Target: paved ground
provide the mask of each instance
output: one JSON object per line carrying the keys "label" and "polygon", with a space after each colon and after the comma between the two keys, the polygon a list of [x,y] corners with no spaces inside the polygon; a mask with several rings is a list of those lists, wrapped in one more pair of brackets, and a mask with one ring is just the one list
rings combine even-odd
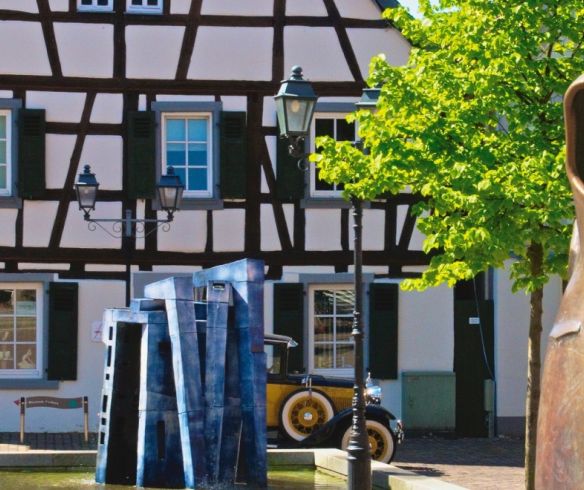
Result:
{"label": "paved ground", "polygon": [[[484,439],[470,438],[448,438],[427,436],[423,437],[409,438],[398,448],[393,464],[398,467],[424,475],[437,477],[443,480],[469,489],[484,490],[498,489],[515,490],[523,489],[523,440],[507,438]],[[24,446],[19,444],[19,433],[0,433],[0,452],[36,450],[87,450],[97,448],[96,434],[90,434],[89,443],[84,442],[83,433],[34,433],[26,434]]]}
{"label": "paved ground", "polygon": [[524,488],[524,443],[523,439],[499,438],[490,439],[476,438],[458,438],[420,437],[418,438],[406,438],[405,442],[397,448],[396,456],[392,464],[404,469],[428,476],[435,476],[443,480],[469,489],[484,490],[498,489],[519,490]]}

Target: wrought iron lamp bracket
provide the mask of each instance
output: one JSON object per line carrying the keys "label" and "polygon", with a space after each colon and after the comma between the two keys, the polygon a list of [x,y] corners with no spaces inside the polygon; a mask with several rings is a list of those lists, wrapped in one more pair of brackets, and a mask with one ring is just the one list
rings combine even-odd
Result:
{"label": "wrought iron lamp bracket", "polygon": [[[163,220],[144,218],[145,219],[132,218],[132,210],[125,210],[125,218],[115,219],[99,219],[91,218],[89,210],[84,210],[84,219],[88,224],[88,229],[93,232],[99,227],[110,236],[114,238],[126,238],[134,236],[137,238],[145,238],[158,229],[167,232],[170,230],[170,223],[174,220],[173,212],[167,210],[167,219]],[[155,224],[156,226],[148,231],[146,229],[146,224]],[[111,223],[111,231],[105,226],[101,223]],[[133,226],[135,230],[133,234]]]}

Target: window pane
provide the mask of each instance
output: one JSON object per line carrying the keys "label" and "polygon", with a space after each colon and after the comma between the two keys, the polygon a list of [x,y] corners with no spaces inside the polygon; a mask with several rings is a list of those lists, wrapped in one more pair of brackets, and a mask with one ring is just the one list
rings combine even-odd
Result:
{"label": "window pane", "polygon": [[32,369],[36,368],[36,344],[16,344],[16,369]]}
{"label": "window pane", "polygon": [[316,317],[314,320],[314,338],[315,342],[321,342],[326,341],[330,342],[334,340],[333,335],[333,318],[329,317],[321,318]]}
{"label": "window pane", "polygon": [[315,119],[315,134],[318,138],[318,136],[327,136],[334,137],[334,119]]}
{"label": "window pane", "polygon": [[11,316],[9,317],[0,317],[0,342],[9,342],[14,340],[14,325],[13,317]]}
{"label": "window pane", "polygon": [[354,368],[354,350],[353,345],[341,345],[337,344],[336,349],[336,368]]}
{"label": "window pane", "polygon": [[0,369],[14,369],[14,346],[11,344],[0,344]]}
{"label": "window pane", "polygon": [[354,305],[354,291],[350,290],[337,290],[336,293],[336,313],[340,315],[341,314],[352,314]]}
{"label": "window pane", "polygon": [[6,175],[6,166],[4,165],[0,165],[0,189],[5,189],[7,188]]}
{"label": "window pane", "polygon": [[7,117],[4,115],[0,115],[0,138],[5,139],[6,137],[6,121]]}
{"label": "window pane", "polygon": [[36,316],[36,290],[26,290],[16,290],[16,315],[23,315]]}
{"label": "window pane", "polygon": [[321,181],[319,176],[320,170],[318,167],[315,167],[315,186],[316,190],[334,190],[334,185],[332,184],[326,183],[326,182],[322,180]]}
{"label": "window pane", "polygon": [[142,0],[132,0],[132,5],[134,5],[141,6],[142,4]]}
{"label": "window pane", "polygon": [[189,141],[207,141],[207,121],[204,119],[188,119],[188,131]]}
{"label": "window pane", "polygon": [[349,123],[343,119],[336,120],[337,124],[337,134],[336,141],[355,141],[355,128],[354,123]]}
{"label": "window pane", "polygon": [[186,149],[186,145],[181,143],[168,143],[167,146],[167,165],[185,165],[186,163],[185,153]]}
{"label": "window pane", "polygon": [[195,169],[189,169],[188,174],[189,174],[188,183],[188,190],[197,191],[203,191],[207,190],[207,173],[206,169],[202,168]]}
{"label": "window pane", "polygon": [[353,319],[351,318],[337,318],[336,329],[336,341],[351,341],[351,334]]}
{"label": "window pane", "polygon": [[167,119],[167,141],[186,141],[185,130],[185,121],[182,119]]}
{"label": "window pane", "polygon": [[324,290],[318,290],[314,292],[314,312],[316,315],[329,314],[333,314],[334,294],[332,291]]}
{"label": "window pane", "polygon": [[21,317],[17,317],[16,322],[16,341],[21,342],[25,341],[32,342],[36,341],[36,318]]}
{"label": "window pane", "polygon": [[147,4],[150,6],[157,6],[158,4],[158,0],[147,0]]}
{"label": "window pane", "polygon": [[3,289],[5,290],[0,290],[0,314],[8,314],[14,312],[13,301],[13,290],[9,290]]}
{"label": "window pane", "polygon": [[185,168],[183,167],[174,167],[174,173],[180,178],[181,182],[185,185],[185,189],[188,189],[188,187],[186,179]]}
{"label": "window pane", "polygon": [[97,4],[100,6],[108,6],[108,4],[109,0],[98,0]]}
{"label": "window pane", "polygon": [[188,160],[190,165],[207,165],[207,155],[206,144],[189,144],[189,151]]}
{"label": "window pane", "polygon": [[5,140],[0,140],[0,163],[2,164],[6,164],[7,162],[6,142]]}
{"label": "window pane", "polygon": [[321,344],[315,345],[315,349],[314,362],[315,368],[334,368],[333,361],[333,348],[332,344]]}

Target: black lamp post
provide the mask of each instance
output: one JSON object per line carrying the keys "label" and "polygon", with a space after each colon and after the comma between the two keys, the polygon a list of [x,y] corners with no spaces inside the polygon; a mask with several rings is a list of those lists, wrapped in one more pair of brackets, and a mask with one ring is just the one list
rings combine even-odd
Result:
{"label": "black lamp post", "polygon": [[[355,361],[354,392],[352,402],[353,413],[351,435],[348,447],[348,488],[352,490],[369,490],[371,486],[371,461],[369,440],[366,427],[365,404],[365,377],[363,347],[363,334],[362,313],[363,309],[362,272],[362,200],[352,197],[354,224],[354,280],[355,302],[353,316],[352,336],[354,341]],[[317,98],[309,83],[302,78],[302,69],[295,65],[289,80],[284,80],[276,97],[276,107],[281,137],[289,140],[289,152],[291,156],[301,158],[305,156],[303,144],[308,134]],[[379,89],[365,89],[362,98],[357,104],[357,108],[374,108],[379,94]]]}
{"label": "black lamp post", "polygon": [[[127,209],[123,219],[99,219],[91,218],[90,213],[95,207],[99,184],[89,165],[85,165],[84,170],[78,177],[75,187],[79,208],[83,211],[85,220],[92,231],[98,226],[115,238],[128,238],[132,236],[132,226],[135,225],[137,234],[141,232],[143,237],[149,234],[144,230],[147,223],[152,223],[158,225],[154,229],[166,224],[165,232],[169,229],[168,223],[173,221],[174,213],[180,208],[184,186],[181,182],[180,177],[174,174],[174,169],[168,166],[167,175],[162,175],[156,187],[156,192],[161,210],[167,212],[167,219],[163,220],[153,219],[143,219],[133,218],[131,209]],[[101,223],[111,223],[113,233],[101,225]]]}

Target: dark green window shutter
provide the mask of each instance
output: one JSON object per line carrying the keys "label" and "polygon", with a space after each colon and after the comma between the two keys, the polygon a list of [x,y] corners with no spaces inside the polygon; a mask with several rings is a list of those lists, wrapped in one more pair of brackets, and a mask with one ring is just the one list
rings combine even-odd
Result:
{"label": "dark green window shutter", "polygon": [[294,158],[289,155],[288,148],[288,139],[283,139],[277,136],[277,163],[276,167],[277,191],[277,197],[282,200],[290,200],[301,199],[305,197],[305,172],[298,168],[298,158]]}
{"label": "dark green window shutter", "polygon": [[45,135],[46,131],[45,114],[45,110],[35,109],[21,109],[19,112],[18,129],[19,127],[18,142],[18,146],[19,150],[18,191],[19,196],[25,198],[35,198],[41,196],[45,189]]}
{"label": "dark green window shutter", "polygon": [[77,380],[78,323],[78,283],[66,283],[54,282],[49,284],[49,299],[48,358],[48,379],[55,380]]}
{"label": "dark green window shutter", "polygon": [[276,283],[274,286],[274,333],[284,335],[290,336],[298,343],[297,347],[289,349],[288,368],[288,372],[305,372],[304,359],[304,349],[305,345],[304,338],[304,298],[303,285],[295,283]]}
{"label": "dark green window shutter", "polygon": [[369,328],[369,370],[373,378],[388,379],[397,379],[398,373],[398,284],[372,283],[369,290],[370,311]]}
{"label": "dark green window shutter", "polygon": [[247,151],[246,128],[246,112],[221,112],[220,166],[220,186],[222,198],[246,198],[247,172]]}
{"label": "dark green window shutter", "polygon": [[155,198],[155,193],[156,172],[155,167],[156,162],[155,145],[156,128],[155,113],[151,111],[131,111],[128,113],[127,156],[128,160],[127,175],[127,181],[128,197],[132,199],[145,198]]}

